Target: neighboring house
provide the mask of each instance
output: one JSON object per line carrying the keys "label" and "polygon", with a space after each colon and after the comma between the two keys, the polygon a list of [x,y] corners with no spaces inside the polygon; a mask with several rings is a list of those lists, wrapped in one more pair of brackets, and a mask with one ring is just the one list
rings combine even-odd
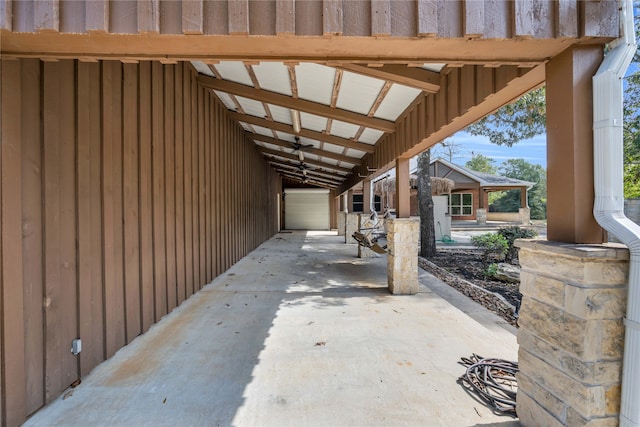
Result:
{"label": "neighboring house", "polygon": [[[431,176],[450,179],[454,181],[454,187],[451,193],[450,204],[450,213],[453,220],[477,220],[480,224],[488,220],[527,223],[530,219],[527,201],[527,191],[533,187],[534,183],[507,177],[474,171],[439,158],[432,161],[430,167]],[[500,212],[488,212],[488,196],[490,192],[520,190],[521,202],[519,211],[506,213]]]}
{"label": "neighboring house", "polygon": [[[454,184],[450,193],[449,204],[449,210],[452,220],[476,220],[481,224],[488,220],[509,222],[528,223],[530,219],[527,201],[527,193],[534,183],[507,177],[495,175],[474,171],[439,158],[432,161],[430,167],[430,176],[436,178],[444,178],[452,180]],[[488,212],[488,194],[492,192],[510,190],[521,190],[521,205],[518,212]],[[378,181],[374,187],[374,197],[375,201],[382,200],[383,207],[388,205],[391,210],[395,210],[395,178],[391,177]],[[414,170],[410,176],[410,212],[412,216],[418,216],[417,189],[416,181],[417,176]],[[357,197],[354,193],[354,202]]]}

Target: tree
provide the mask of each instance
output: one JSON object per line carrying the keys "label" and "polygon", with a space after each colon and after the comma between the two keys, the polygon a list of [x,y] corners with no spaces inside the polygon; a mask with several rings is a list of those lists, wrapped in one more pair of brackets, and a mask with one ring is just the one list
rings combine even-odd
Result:
{"label": "tree", "polygon": [[625,198],[640,198],[640,70],[626,78],[626,88],[623,109],[625,119],[623,129],[624,159],[624,190]]}
{"label": "tree", "polygon": [[420,256],[425,257],[434,257],[436,250],[434,220],[433,203],[430,173],[429,169],[430,165],[430,150],[426,150],[418,156],[417,186],[418,188],[418,207],[420,218]]}
{"label": "tree", "polygon": [[493,144],[510,146],[522,140],[527,139],[546,132],[546,111],[545,88],[541,87],[527,93],[512,103],[502,107],[492,114],[464,129],[472,135],[488,137]]}
{"label": "tree", "polygon": [[474,154],[471,159],[465,165],[466,168],[476,171],[495,175],[497,172],[497,168],[494,164],[495,162],[492,158],[485,156],[481,154]]}
{"label": "tree", "polygon": [[431,148],[431,153],[434,158],[440,157],[444,158],[450,162],[453,162],[456,157],[462,150],[462,146],[458,143],[451,139],[447,139],[442,142]]}
{"label": "tree", "polygon": [[[532,164],[523,159],[509,159],[503,163],[500,169],[501,174],[507,177],[513,178],[534,183],[534,185],[528,192],[528,202],[530,209],[530,215],[531,219],[546,219],[546,213],[547,194],[546,183],[546,170],[541,166],[536,164]],[[504,193],[504,195],[492,203],[490,207],[492,210],[499,211],[513,212],[518,210],[520,206],[520,191],[516,190],[512,190]]]}

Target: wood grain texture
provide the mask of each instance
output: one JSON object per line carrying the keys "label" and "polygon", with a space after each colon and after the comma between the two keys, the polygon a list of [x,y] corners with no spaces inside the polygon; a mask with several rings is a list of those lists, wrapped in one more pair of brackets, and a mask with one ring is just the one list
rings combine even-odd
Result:
{"label": "wood grain texture", "polygon": [[22,200],[21,188],[22,184],[21,157],[21,111],[23,107],[21,96],[21,65],[19,61],[4,61],[0,62],[0,87],[3,98],[0,114],[2,143],[0,147],[0,210],[1,214],[0,225],[0,307],[3,313],[0,333],[1,373],[2,384],[15,385],[16,388],[4,388],[0,393],[0,406],[1,414],[8,424],[21,424],[26,417],[25,408],[25,335],[23,319],[24,313],[24,299],[22,286],[16,286],[23,283]]}
{"label": "wood grain texture", "polygon": [[164,65],[164,132],[165,162],[164,166],[165,174],[165,211],[166,257],[167,291],[167,309],[170,313],[177,305],[177,284],[176,261],[176,227],[175,214],[176,210],[175,199],[175,125],[174,102],[174,65]]}
{"label": "wood grain texture", "polygon": [[40,82],[40,62],[36,60],[23,61],[21,67],[20,88],[22,96],[19,104],[13,107],[20,109],[21,126],[20,133],[22,156],[22,249],[23,259],[29,259],[28,266],[21,266],[23,273],[24,322],[25,342],[24,353],[26,380],[26,412],[30,413],[44,404],[44,397],[42,385],[44,381],[44,368],[42,360],[44,338],[42,301],[43,289],[43,233],[42,210],[42,148],[40,114],[40,108],[21,108],[21,106],[41,105]]}
{"label": "wood grain texture", "polygon": [[229,0],[228,5],[228,20],[229,34],[235,34],[244,35],[249,34],[249,4],[248,0]]}
{"label": "wood grain texture", "polygon": [[[164,65],[143,61],[136,65],[112,61],[94,63],[74,61],[3,60],[0,77],[3,97],[0,126],[3,140],[0,156],[2,229],[0,286],[2,310],[0,408],[9,424],[19,424],[28,415],[55,397],[73,381],[87,373],[201,287],[274,233],[275,213],[269,194],[277,177],[213,93],[197,85],[196,73],[189,64]],[[69,352],[72,339],[83,339],[83,352],[77,357]],[[169,260],[173,259],[176,267],[167,275]],[[167,287],[168,276],[174,277],[173,284]]]}
{"label": "wood grain texture", "polygon": [[343,2],[340,0],[323,0],[323,35],[343,35]]}
{"label": "wood grain texture", "polygon": [[109,0],[96,0],[85,3],[85,22],[86,32],[108,33],[109,29]]}
{"label": "wood grain texture", "polygon": [[176,213],[175,217],[176,247],[176,277],[177,299],[178,306],[186,299],[185,286],[186,281],[185,262],[185,233],[184,176],[184,115],[183,94],[184,66],[179,63],[175,68],[174,96],[175,102],[175,197]]}
{"label": "wood grain texture", "polygon": [[276,0],[276,34],[295,34],[295,0]]}
{"label": "wood grain texture", "polygon": [[371,36],[391,36],[391,7],[390,0],[371,0]]}
{"label": "wood grain texture", "polygon": [[137,29],[139,33],[147,33],[158,34],[160,31],[160,0],[137,0]]}
{"label": "wood grain texture", "polygon": [[152,102],[151,87],[151,63],[142,61],[139,65],[139,169],[140,173],[139,194],[140,235],[139,239],[140,245],[140,270],[141,292],[141,324],[143,333],[155,322],[154,278],[153,249],[153,222],[152,195],[153,191],[152,180],[152,123],[151,106]]}
{"label": "wood grain texture", "polygon": [[204,5],[202,0],[182,0],[182,32],[185,34],[203,34],[204,21],[203,12]]}
{"label": "wood grain texture", "polygon": [[484,11],[484,2],[473,0],[465,0],[463,4],[464,10],[464,37],[482,37],[484,33],[485,22]]}
{"label": "wood grain texture", "polygon": [[33,15],[33,27],[35,31],[47,31],[58,32],[60,24],[59,1],[57,0],[45,0],[34,2],[33,7],[34,8]]}
{"label": "wood grain texture", "polygon": [[138,133],[138,64],[123,64],[124,71],[123,78],[123,194],[124,228],[123,232],[124,240],[124,276],[125,298],[126,332],[126,342],[130,342],[141,333],[140,269],[139,198],[139,156]]}
{"label": "wood grain texture", "polygon": [[555,3],[556,9],[556,18],[555,22],[557,27],[556,33],[556,37],[576,37],[579,35],[578,28],[578,0],[559,0]]}
{"label": "wood grain texture", "polygon": [[0,3],[0,30],[4,30],[11,31],[13,30],[13,0],[5,0]]}

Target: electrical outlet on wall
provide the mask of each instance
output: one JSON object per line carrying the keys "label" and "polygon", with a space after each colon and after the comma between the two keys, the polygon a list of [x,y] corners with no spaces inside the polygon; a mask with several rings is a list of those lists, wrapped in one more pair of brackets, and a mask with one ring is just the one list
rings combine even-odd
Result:
{"label": "electrical outlet on wall", "polygon": [[80,338],[79,338],[72,340],[71,353],[74,355],[78,355],[82,350],[82,342]]}

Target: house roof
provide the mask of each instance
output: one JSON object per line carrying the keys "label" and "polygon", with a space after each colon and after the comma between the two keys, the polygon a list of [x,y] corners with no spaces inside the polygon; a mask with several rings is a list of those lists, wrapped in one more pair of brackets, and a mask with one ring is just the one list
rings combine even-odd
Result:
{"label": "house roof", "polygon": [[529,189],[532,188],[535,183],[508,177],[496,175],[475,171],[455,164],[441,158],[438,158],[431,161],[432,165],[437,162],[469,178],[474,181],[479,183],[481,187],[518,187],[525,186]]}

